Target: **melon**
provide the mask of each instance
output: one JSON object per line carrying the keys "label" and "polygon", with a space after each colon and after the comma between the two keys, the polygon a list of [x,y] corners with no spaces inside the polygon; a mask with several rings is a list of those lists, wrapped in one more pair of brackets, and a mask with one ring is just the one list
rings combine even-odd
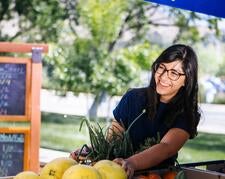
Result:
{"label": "melon", "polygon": [[80,164],[73,166],[66,170],[64,174],[63,175],[62,179],[102,179],[100,174],[94,167],[86,165]]}
{"label": "melon", "polygon": [[61,179],[65,171],[70,167],[77,164],[78,163],[74,160],[68,157],[59,157],[61,158],[57,158],[51,161],[44,166],[40,172],[40,179]]}
{"label": "melon", "polygon": [[127,179],[127,175],[124,169],[118,164],[112,161],[108,160],[101,160],[97,162],[93,167],[97,169],[100,173],[102,177],[102,179]]}
{"label": "melon", "polygon": [[35,172],[29,171],[24,171],[19,173],[14,177],[12,178],[15,179],[39,179],[38,173],[37,175]]}

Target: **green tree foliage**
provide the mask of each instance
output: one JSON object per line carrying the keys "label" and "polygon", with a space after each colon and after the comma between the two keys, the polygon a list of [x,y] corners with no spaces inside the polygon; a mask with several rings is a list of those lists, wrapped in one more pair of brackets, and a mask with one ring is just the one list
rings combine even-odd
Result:
{"label": "green tree foliage", "polygon": [[223,56],[220,51],[219,46],[217,46],[210,44],[208,44],[204,46],[197,46],[198,51],[199,63],[199,72],[200,76],[204,76],[205,74],[210,75],[215,75],[219,69],[221,65],[220,65],[223,60]]}
{"label": "green tree foliage", "polygon": [[[216,76],[222,77],[223,80],[225,80],[225,62],[223,59],[223,61],[219,66],[219,68],[216,74]],[[224,59],[225,59],[225,56],[221,57]]]}
{"label": "green tree foliage", "polygon": [[219,34],[217,25],[218,19],[211,17],[202,16],[198,14],[178,9],[165,7],[150,3],[147,3],[142,0],[116,0],[112,1],[104,0],[48,0],[44,1],[32,0],[27,1],[11,0],[0,0],[0,26],[3,27],[8,22],[13,23],[16,28],[14,32],[10,34],[0,31],[0,40],[5,41],[20,40],[30,42],[38,42],[42,41],[54,44],[52,51],[44,61],[46,76],[50,80],[45,83],[45,86],[53,88],[63,92],[72,91],[75,93],[81,92],[89,92],[95,94],[96,97],[92,107],[94,116],[97,110],[96,106],[100,103],[102,98],[106,93],[112,95],[121,94],[130,87],[140,85],[141,81],[140,76],[141,71],[150,69],[151,64],[161,50],[161,47],[154,45],[149,36],[155,27],[172,27],[177,28],[177,33],[173,41],[176,42],[182,42],[187,41],[191,43],[202,40],[196,24],[203,19],[209,24],[209,28],[215,29],[215,33]]}
{"label": "green tree foliage", "polygon": [[98,45],[98,48],[102,48],[104,49],[109,46],[109,42],[110,42],[114,41],[117,37],[121,26],[123,22],[123,18],[121,18],[128,2],[125,0],[116,0],[112,1],[102,0],[89,0],[85,1],[80,1],[79,7],[80,13],[80,21],[86,26],[90,33],[92,40],[95,41],[96,45]]}
{"label": "green tree foliage", "polygon": [[141,68],[139,69],[149,71],[151,67],[152,63],[158,56],[161,52],[162,49],[157,45],[152,45],[148,42],[144,42],[127,48],[123,48],[121,51],[122,55],[131,62],[136,65],[136,68]]}
{"label": "green tree foliage", "polygon": [[9,28],[8,25],[11,24],[10,32],[13,28],[13,30],[10,34],[7,29],[4,30],[7,32],[0,31],[0,41],[12,41],[15,39],[20,39],[24,41],[31,42],[50,42],[48,41],[56,42],[60,33],[60,30],[63,24],[63,20],[67,18],[67,15],[64,10],[63,4],[59,3],[58,0],[47,0],[43,1],[35,0],[27,0],[23,1],[19,0],[0,0],[0,25],[1,29]]}

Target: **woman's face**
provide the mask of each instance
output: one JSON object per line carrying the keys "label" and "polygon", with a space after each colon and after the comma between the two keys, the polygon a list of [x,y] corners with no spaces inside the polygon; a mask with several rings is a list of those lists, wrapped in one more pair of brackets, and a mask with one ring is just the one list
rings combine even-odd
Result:
{"label": "woman's face", "polygon": [[182,86],[184,86],[185,82],[185,77],[184,72],[182,69],[182,62],[178,60],[176,60],[176,61],[168,63],[164,63],[158,64],[156,70],[155,74],[156,90],[157,92],[160,96],[160,101],[163,102],[168,103],[177,93]]}

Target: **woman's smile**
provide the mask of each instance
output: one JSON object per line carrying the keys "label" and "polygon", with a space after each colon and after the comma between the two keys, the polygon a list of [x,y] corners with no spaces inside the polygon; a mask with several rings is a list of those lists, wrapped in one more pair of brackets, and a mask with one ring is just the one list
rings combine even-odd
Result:
{"label": "woman's smile", "polygon": [[160,86],[158,87],[161,87],[166,88],[171,86],[171,85],[167,83],[162,81],[163,80],[159,80],[158,84],[156,84]]}
{"label": "woman's smile", "polygon": [[168,63],[164,63],[156,69],[155,78],[156,85],[156,89],[157,93],[160,95],[160,101],[165,102],[169,102],[176,94],[181,87],[184,86],[185,79],[185,75],[180,76],[174,80],[172,80],[170,79],[174,77],[175,70],[176,72],[176,74],[183,74],[182,69],[182,65],[181,61],[175,61]]}

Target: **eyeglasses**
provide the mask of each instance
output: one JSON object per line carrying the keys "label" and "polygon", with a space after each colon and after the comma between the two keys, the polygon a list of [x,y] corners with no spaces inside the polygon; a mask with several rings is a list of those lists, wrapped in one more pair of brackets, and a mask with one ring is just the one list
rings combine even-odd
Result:
{"label": "eyeglasses", "polygon": [[167,72],[167,76],[170,80],[175,81],[179,79],[181,75],[182,76],[185,75],[185,74],[177,72],[177,71],[173,69],[169,69],[169,71],[164,64],[155,64],[154,68],[155,72],[161,75],[162,75],[166,72]]}

